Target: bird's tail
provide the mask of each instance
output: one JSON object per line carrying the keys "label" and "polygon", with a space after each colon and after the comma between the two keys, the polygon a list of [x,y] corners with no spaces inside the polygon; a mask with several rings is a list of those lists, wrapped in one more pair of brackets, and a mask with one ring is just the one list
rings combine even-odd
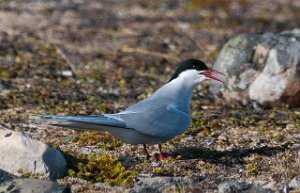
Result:
{"label": "bird's tail", "polygon": [[66,127],[77,130],[99,130],[108,131],[113,128],[126,128],[126,125],[121,121],[114,118],[109,115],[103,115],[81,116],[64,116],[46,115],[37,114],[29,116],[32,122],[32,123],[36,124],[57,126]]}

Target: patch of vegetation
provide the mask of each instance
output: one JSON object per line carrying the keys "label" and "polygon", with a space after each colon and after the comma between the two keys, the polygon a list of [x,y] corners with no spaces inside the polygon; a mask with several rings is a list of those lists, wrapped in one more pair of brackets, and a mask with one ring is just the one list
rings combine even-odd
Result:
{"label": "patch of vegetation", "polygon": [[257,156],[258,155],[254,155],[247,158],[246,165],[246,172],[251,176],[255,176],[259,175],[262,170],[261,165],[261,157]]}
{"label": "patch of vegetation", "polygon": [[168,160],[163,162],[162,162],[160,166],[158,167],[153,167],[153,169],[152,171],[154,175],[159,176],[181,176],[183,175],[180,170],[179,168],[174,167],[175,162],[173,161],[175,160]]}
{"label": "patch of vegetation", "polygon": [[247,163],[246,168],[247,171],[249,175],[254,176],[258,175],[259,173],[258,166],[258,162],[254,162],[256,161]]}
{"label": "patch of vegetation", "polygon": [[20,177],[29,178],[35,178],[39,177],[39,174],[34,173],[30,172],[25,172],[24,170],[20,169],[19,168],[18,173],[22,176]]}
{"label": "patch of vegetation", "polygon": [[91,156],[85,155],[78,157],[71,162],[69,162],[69,168],[70,168],[68,172],[69,176],[75,177],[95,182],[103,182],[115,185],[121,185],[119,186],[129,187],[133,186],[134,180],[137,175],[137,172],[126,169],[118,159],[112,155],[107,153],[103,153],[102,155],[96,155],[94,152]]}
{"label": "patch of vegetation", "polygon": [[[155,166],[154,167],[151,163],[145,162],[138,165],[136,165],[135,170],[139,171],[140,172],[142,171],[151,173],[152,174],[155,176],[170,176],[174,177],[187,176],[192,172],[189,171],[193,169],[192,168],[190,164],[187,164],[183,162],[178,162],[174,159],[169,159],[171,160],[165,160],[159,163]],[[146,171],[145,169],[146,167]]]}
{"label": "patch of vegetation", "polygon": [[104,132],[100,132],[93,131],[89,132],[84,132],[78,137],[74,137],[71,142],[75,142],[80,145],[84,146],[88,145],[95,146],[102,148],[106,150],[113,150],[123,145],[123,142],[119,140],[114,138],[110,133]]}

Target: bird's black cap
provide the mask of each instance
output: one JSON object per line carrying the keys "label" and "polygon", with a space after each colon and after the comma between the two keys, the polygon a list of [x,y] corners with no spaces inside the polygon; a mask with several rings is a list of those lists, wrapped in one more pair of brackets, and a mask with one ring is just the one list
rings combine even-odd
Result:
{"label": "bird's black cap", "polygon": [[208,70],[208,68],[204,62],[200,60],[194,59],[188,59],[180,63],[174,74],[172,76],[170,80],[169,81],[169,82],[178,77],[181,72],[182,74],[182,72],[187,70],[194,69],[198,71]]}

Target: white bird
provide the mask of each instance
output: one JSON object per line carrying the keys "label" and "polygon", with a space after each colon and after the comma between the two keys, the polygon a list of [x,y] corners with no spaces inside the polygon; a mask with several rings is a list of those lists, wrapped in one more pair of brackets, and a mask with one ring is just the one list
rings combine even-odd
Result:
{"label": "white bird", "polygon": [[224,74],[216,70],[209,69],[204,62],[196,59],[188,59],[179,64],[177,69],[169,81],[155,92],[148,98],[139,102],[116,114],[110,114],[83,116],[66,116],[44,115],[37,115],[40,119],[33,119],[36,121],[45,123],[51,125],[71,128],[77,130],[88,130],[105,131],[109,132],[126,143],[133,144],[143,144],[147,159],[151,158],[147,151],[146,144],[149,145],[159,144],[160,159],[167,159],[161,149],[161,144],[181,134],[189,128],[191,120],[190,111],[190,102],[193,90],[198,84],[206,80],[211,79],[221,82],[224,82],[212,74],[214,73],[224,75]]}

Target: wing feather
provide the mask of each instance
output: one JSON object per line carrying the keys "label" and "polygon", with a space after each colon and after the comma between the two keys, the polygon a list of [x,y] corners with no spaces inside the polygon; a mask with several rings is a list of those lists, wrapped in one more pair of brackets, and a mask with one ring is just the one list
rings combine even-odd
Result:
{"label": "wing feather", "polygon": [[35,123],[52,125],[66,127],[77,129],[84,129],[82,130],[91,129],[95,130],[99,129],[106,130],[105,128],[110,128],[114,127],[119,128],[127,128],[126,123],[120,120],[115,119],[111,116],[100,115],[82,116],[64,116],[44,115],[34,115],[33,122]]}

